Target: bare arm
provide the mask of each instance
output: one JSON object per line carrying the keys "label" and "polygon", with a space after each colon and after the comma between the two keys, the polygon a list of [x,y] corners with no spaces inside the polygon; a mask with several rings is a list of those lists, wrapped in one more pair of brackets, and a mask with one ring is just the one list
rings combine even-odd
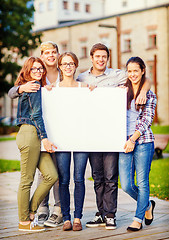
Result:
{"label": "bare arm", "polygon": [[136,104],[138,105],[139,104],[146,104],[147,99],[146,95],[149,90],[151,86],[150,79],[146,78],[146,80],[141,90],[139,95],[138,96],[136,100]]}

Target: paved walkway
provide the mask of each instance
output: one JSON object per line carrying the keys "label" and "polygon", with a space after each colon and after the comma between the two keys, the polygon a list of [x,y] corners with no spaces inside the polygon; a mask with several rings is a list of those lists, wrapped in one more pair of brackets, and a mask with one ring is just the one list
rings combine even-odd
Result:
{"label": "paved walkway", "polygon": [[[115,230],[107,230],[103,227],[95,228],[86,228],[85,223],[91,219],[92,219],[96,211],[95,196],[93,189],[93,182],[87,179],[91,176],[90,171],[90,167],[88,163],[86,174],[86,196],[84,206],[84,215],[82,219],[83,231],[77,232],[69,231],[71,232],[63,232],[61,227],[55,228],[48,228],[46,232],[36,233],[24,233],[18,231],[17,197],[17,192],[19,181],[20,176],[20,172],[6,173],[0,174],[0,239],[21,240],[37,239],[42,240],[50,239],[51,240],[71,239],[74,240],[94,240],[103,239],[107,240],[112,239],[116,240],[127,239],[136,239],[141,240],[154,239],[152,240],[161,239],[169,239],[169,201],[160,200],[156,198],[151,198],[156,201],[156,207],[154,213],[155,217],[153,223],[149,226],[145,226],[143,223],[143,229],[136,233],[130,233],[126,231],[127,226],[132,222],[132,218],[134,215],[136,204],[131,198],[120,189],[119,188],[118,201],[117,224],[118,228]],[[2,149],[2,145],[0,143],[0,152],[9,152],[13,151],[13,159],[17,159],[17,157],[14,153],[15,146],[15,141],[12,141],[14,146],[8,141],[4,144],[7,146]],[[71,210],[73,215],[73,182],[71,177],[70,189],[71,191]],[[35,190],[37,180],[36,177],[31,191]],[[51,207],[53,203],[53,195],[51,190],[50,202],[51,200]]]}

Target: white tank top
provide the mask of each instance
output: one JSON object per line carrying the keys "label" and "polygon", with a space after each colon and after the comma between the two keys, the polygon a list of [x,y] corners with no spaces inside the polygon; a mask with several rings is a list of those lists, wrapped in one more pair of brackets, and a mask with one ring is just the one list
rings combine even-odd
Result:
{"label": "white tank top", "polygon": [[[61,82],[57,82],[56,85],[56,87],[60,87],[59,84]],[[81,82],[78,82],[78,88],[81,87]]]}

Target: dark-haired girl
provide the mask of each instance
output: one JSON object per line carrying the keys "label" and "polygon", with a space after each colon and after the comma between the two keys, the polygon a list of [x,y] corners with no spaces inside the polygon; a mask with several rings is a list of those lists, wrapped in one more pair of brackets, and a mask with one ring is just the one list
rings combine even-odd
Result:
{"label": "dark-haired girl", "polygon": [[[19,188],[18,193],[18,202],[19,224],[19,231],[42,231],[46,229],[37,225],[33,220],[38,207],[41,202],[47,194],[52,186],[56,182],[58,175],[52,160],[50,154],[45,152],[40,154],[41,144],[41,140],[47,152],[53,152],[54,144],[48,140],[42,116],[41,95],[41,88],[36,92],[32,92],[28,93],[24,92],[19,98],[18,104],[17,119],[17,123],[20,127],[16,140],[21,156],[21,176]],[[25,62],[15,83],[15,87],[30,81],[34,81],[38,84],[42,86],[46,85],[46,69],[42,61],[38,58],[30,57]],[[43,181],[39,184],[30,201],[30,192],[34,177],[37,166],[43,175]]]}
{"label": "dark-haired girl", "polygon": [[[153,200],[149,201],[149,174],[154,151],[154,137],[152,131],[150,127],[152,123],[155,112],[156,102],[156,96],[150,89],[147,93],[147,101],[145,105],[136,105],[135,103],[145,81],[145,77],[146,67],[142,59],[138,57],[133,57],[128,60],[126,65],[128,74],[128,78],[126,84],[124,84],[128,87],[127,100],[127,140],[124,147],[124,153],[121,152],[119,155],[119,170],[121,185],[123,190],[130,195],[133,199],[137,201],[137,206],[135,215],[132,224],[126,229],[132,231],[139,231],[142,227],[142,222],[145,216],[145,224],[150,225],[153,220],[153,211],[155,206],[155,202]],[[137,186],[134,181],[135,171],[136,174]]]}

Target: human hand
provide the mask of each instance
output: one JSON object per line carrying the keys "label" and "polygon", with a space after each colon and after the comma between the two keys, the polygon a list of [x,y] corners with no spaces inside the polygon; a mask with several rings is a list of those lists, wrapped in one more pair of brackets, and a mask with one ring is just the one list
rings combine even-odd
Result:
{"label": "human hand", "polygon": [[36,83],[35,84],[35,80],[31,81],[30,81],[25,84],[19,86],[19,88],[18,93],[29,92],[37,92],[40,88],[40,84]]}
{"label": "human hand", "polygon": [[51,91],[53,87],[56,87],[54,83],[53,83],[49,85],[45,85],[44,87],[49,91]]}
{"label": "human hand", "polygon": [[141,90],[140,93],[137,98],[135,104],[136,104],[139,105],[137,104],[143,105],[141,104],[146,104],[147,97],[146,96],[147,91]]}
{"label": "human hand", "polygon": [[52,89],[52,86],[50,85],[45,85],[44,87],[49,91],[53,90]]}
{"label": "human hand", "polygon": [[44,147],[47,152],[51,153],[55,152],[54,149],[54,148],[57,149],[57,147],[50,141],[46,138],[41,140],[43,141],[42,142]]}
{"label": "human hand", "polygon": [[94,85],[88,85],[88,86],[90,90],[91,91],[92,91],[96,88],[98,87]]}
{"label": "human hand", "polygon": [[135,142],[131,142],[130,138],[128,141],[127,140],[124,147],[124,151],[125,153],[132,152],[133,151],[135,146]]}

